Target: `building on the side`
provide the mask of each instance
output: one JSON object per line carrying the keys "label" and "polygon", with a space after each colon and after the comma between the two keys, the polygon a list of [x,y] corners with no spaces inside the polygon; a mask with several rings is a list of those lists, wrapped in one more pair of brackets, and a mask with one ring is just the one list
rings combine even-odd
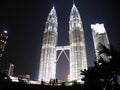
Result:
{"label": "building on the side", "polygon": [[42,80],[48,82],[49,82],[51,78],[52,79],[56,78],[56,47],[58,34],[57,30],[58,26],[57,17],[56,11],[54,6],[53,6],[49,14],[47,19],[45,28],[44,33],[42,47],[41,53],[40,64],[39,75],[38,79],[41,81]]}
{"label": "building on the side", "polygon": [[87,69],[87,62],[86,47],[84,33],[82,22],[80,15],[77,8],[76,7],[74,3],[70,13],[69,28],[69,33],[70,49],[70,63],[69,61],[70,65],[70,79],[73,80],[81,81],[81,79],[83,76],[81,74],[81,70]]}
{"label": "building on the side", "polygon": [[14,64],[10,63],[7,75],[9,76],[13,76],[14,66]]}
{"label": "building on the side", "polygon": [[3,56],[3,55],[7,41],[8,37],[8,31],[6,30],[0,30],[0,60],[2,60]]}
{"label": "building on the side", "polygon": [[101,49],[102,49],[101,45],[102,45],[109,49],[110,51],[110,46],[108,38],[107,33],[106,31],[103,23],[101,24],[97,23],[95,24],[91,24],[92,33],[94,45],[96,57],[97,62],[101,57],[106,61],[109,62],[111,57],[112,56],[109,56],[105,53],[100,54]]}

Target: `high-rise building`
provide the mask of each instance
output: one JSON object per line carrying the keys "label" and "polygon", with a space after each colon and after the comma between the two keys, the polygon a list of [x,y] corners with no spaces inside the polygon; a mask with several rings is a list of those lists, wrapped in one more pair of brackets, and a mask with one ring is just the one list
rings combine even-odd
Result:
{"label": "high-rise building", "polygon": [[58,24],[57,20],[57,16],[56,11],[54,5],[52,9],[50,12],[46,22],[46,25],[43,38],[43,42],[42,46],[41,55],[40,64],[39,77],[38,77],[41,82],[41,80],[48,81],[53,78],[56,78],[56,50],[57,38],[58,34],[57,29]]}
{"label": "high-rise building", "polygon": [[3,53],[4,52],[7,41],[8,37],[8,33],[7,30],[1,30],[0,33],[0,61],[2,59]]}
{"label": "high-rise building", "polygon": [[107,33],[105,29],[104,24],[101,24],[97,23],[95,24],[91,24],[92,33],[94,44],[95,51],[96,57],[97,62],[100,58],[101,56],[105,61],[109,62],[109,61],[111,57],[112,56],[109,56],[105,53],[100,54],[101,49],[102,49],[101,45],[105,46],[106,48],[110,49],[110,46],[108,38]]}
{"label": "high-rise building", "polygon": [[76,7],[74,3],[70,13],[69,28],[69,33],[70,49],[70,79],[73,80],[81,80],[82,76],[81,74],[81,70],[87,69],[87,64],[86,49],[85,40],[83,27],[82,25],[82,21],[79,13],[77,8]]}
{"label": "high-rise building", "polygon": [[[65,57],[69,60],[70,76],[70,80],[75,80],[80,81],[83,76],[81,74],[81,70],[87,69],[87,61],[86,48],[85,41],[84,32],[82,24],[82,21],[79,13],[77,8],[76,7],[74,3],[73,5],[70,13],[69,28],[69,37],[70,45],[62,46],[56,46],[57,42],[58,33],[57,31],[57,27],[58,25],[56,11],[54,5],[50,12],[47,19],[45,28],[43,40],[41,53],[40,64],[39,72],[39,76],[38,78],[40,82],[42,80],[47,82],[51,80],[49,79],[55,79],[56,77],[56,64],[62,52],[67,56]],[[57,58],[57,51],[60,50],[61,50],[61,53],[60,53]],[[67,55],[65,51],[66,50],[68,50],[70,54],[70,56]]]}
{"label": "high-rise building", "polygon": [[14,66],[15,65],[11,64],[10,63],[7,75],[10,76],[14,75],[13,74],[14,68]]}

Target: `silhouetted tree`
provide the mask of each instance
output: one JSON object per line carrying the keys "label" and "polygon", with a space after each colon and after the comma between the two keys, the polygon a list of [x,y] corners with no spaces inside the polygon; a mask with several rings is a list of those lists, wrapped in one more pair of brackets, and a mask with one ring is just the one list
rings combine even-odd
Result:
{"label": "silhouetted tree", "polygon": [[12,81],[10,77],[5,73],[0,73],[0,82],[11,82]]}
{"label": "silhouetted tree", "polygon": [[[120,60],[119,62],[120,57],[119,54],[115,49],[111,48],[109,49],[102,45],[101,46],[102,48],[100,52],[100,56],[98,57],[100,57],[98,61],[96,60],[95,59],[94,66],[88,68],[88,70],[86,70],[82,71],[82,75],[86,76],[82,79],[85,83],[85,89],[87,90],[91,90],[89,89],[94,90],[119,90],[118,87],[117,77],[120,73]],[[108,62],[105,60],[104,59],[101,55],[102,53],[103,55],[103,53],[108,56],[109,62]]]}

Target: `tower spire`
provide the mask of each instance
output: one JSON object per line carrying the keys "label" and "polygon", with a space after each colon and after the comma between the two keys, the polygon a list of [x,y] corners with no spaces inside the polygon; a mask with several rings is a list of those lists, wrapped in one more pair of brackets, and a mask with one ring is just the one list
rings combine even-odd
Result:
{"label": "tower spire", "polygon": [[57,21],[57,16],[56,11],[53,3],[53,6],[48,16],[48,19],[46,20],[53,20]]}
{"label": "tower spire", "polygon": [[70,20],[73,19],[78,18],[76,19],[80,19],[80,15],[76,6],[75,5],[74,0],[73,0],[73,4],[70,14]]}
{"label": "tower spire", "polygon": [[50,12],[49,13],[46,23],[45,32],[47,31],[51,31],[51,30],[56,32],[57,30],[57,24],[58,26],[57,20],[57,16],[56,11],[53,3],[53,6]]}
{"label": "tower spire", "polygon": [[53,4],[53,8],[55,5],[55,1]]}
{"label": "tower spire", "polygon": [[73,0],[73,4],[75,4],[74,1],[75,0]]}
{"label": "tower spire", "polygon": [[73,0],[73,4],[75,4],[74,1],[75,0]]}

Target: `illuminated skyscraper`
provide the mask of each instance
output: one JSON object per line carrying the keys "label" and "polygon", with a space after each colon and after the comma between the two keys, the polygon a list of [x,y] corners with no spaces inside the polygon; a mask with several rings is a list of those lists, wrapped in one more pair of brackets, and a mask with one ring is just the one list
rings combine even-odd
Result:
{"label": "illuminated skyscraper", "polygon": [[0,33],[0,61],[3,57],[2,58],[3,55],[3,51],[4,53],[5,46],[7,42],[8,37],[8,33],[7,30],[1,30]]}
{"label": "illuminated skyscraper", "polygon": [[42,48],[41,55],[40,63],[39,76],[39,80],[42,81],[40,80],[48,81],[53,78],[56,78],[56,49],[55,49],[57,42],[57,38],[58,34],[57,29],[58,24],[57,21],[57,17],[55,7],[53,6],[52,10],[50,12],[46,22],[46,25],[44,33]]}
{"label": "illuminated skyscraper", "polygon": [[[40,81],[42,80],[47,82],[51,79],[55,79],[56,77],[56,64],[59,58],[63,51],[70,64],[70,80],[74,80],[81,81],[81,79],[83,76],[81,74],[81,70],[87,69],[87,62],[86,49],[84,33],[82,23],[81,18],[79,14],[78,10],[75,5],[74,3],[70,13],[69,28],[69,37],[70,45],[62,46],[56,46],[58,34],[57,31],[58,22],[57,24],[57,17],[56,12],[54,6],[53,7],[49,14],[46,24],[45,30],[44,33],[42,48],[41,54],[40,65],[39,73],[39,77],[38,77]],[[60,50],[62,51],[60,53],[57,58],[57,51]],[[68,50],[70,54],[70,56],[67,55],[65,51],[66,50]]]}
{"label": "illuminated skyscraper", "polygon": [[70,13],[69,28],[69,33],[70,49],[70,79],[73,80],[81,80],[82,76],[81,74],[81,70],[87,69],[87,64],[86,49],[85,40],[83,27],[82,25],[82,21],[79,13],[77,8],[76,7],[74,3]]}
{"label": "illuminated skyscraper", "polygon": [[10,63],[7,75],[10,76],[14,75],[13,74],[14,68],[14,66],[15,65],[11,64]]}
{"label": "illuminated skyscraper", "polygon": [[110,57],[105,54],[107,53],[100,54],[100,50],[102,49],[101,46],[102,45],[109,49],[110,49],[110,47],[108,37],[105,29],[104,24],[101,24],[97,23],[95,24],[91,24],[92,33],[94,44],[96,56],[96,59],[99,60],[101,56],[105,61],[109,61]]}

